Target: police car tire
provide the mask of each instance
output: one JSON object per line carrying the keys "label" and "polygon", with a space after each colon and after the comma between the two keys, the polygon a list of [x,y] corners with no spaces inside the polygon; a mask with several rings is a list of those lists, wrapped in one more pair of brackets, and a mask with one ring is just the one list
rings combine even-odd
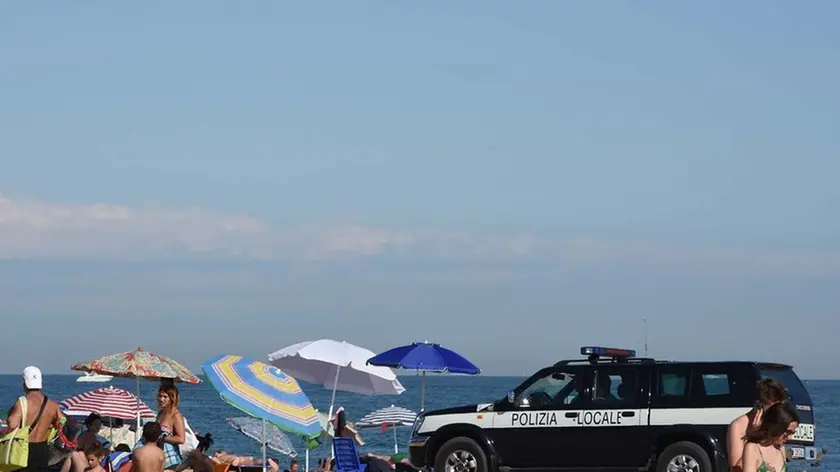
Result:
{"label": "police car tire", "polygon": [[449,455],[457,450],[467,451],[475,457],[476,461],[476,472],[488,472],[487,459],[486,455],[480,445],[472,439],[467,437],[456,437],[447,441],[439,448],[435,457],[434,468],[434,472],[446,472],[446,462]]}
{"label": "police car tire", "polygon": [[669,463],[675,456],[684,455],[692,457],[700,466],[699,472],[712,472],[713,470],[711,461],[706,451],[699,445],[690,441],[681,441],[670,445],[663,450],[658,459],[656,469],[657,472],[667,472]]}

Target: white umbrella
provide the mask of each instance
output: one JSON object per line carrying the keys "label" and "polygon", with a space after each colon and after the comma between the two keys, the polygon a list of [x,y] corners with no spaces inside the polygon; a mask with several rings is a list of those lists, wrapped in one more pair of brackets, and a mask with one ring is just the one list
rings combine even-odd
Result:
{"label": "white umbrella", "polygon": [[268,356],[271,363],[296,379],[311,383],[321,384],[326,388],[332,390],[332,394],[328,417],[332,417],[334,408],[336,391],[339,390],[367,395],[398,395],[404,392],[404,388],[391,368],[367,365],[367,360],[375,355],[372,351],[346,342],[327,339],[301,342],[276,351]]}
{"label": "white umbrella", "polygon": [[[392,368],[367,365],[367,360],[374,356],[373,351],[345,342],[326,339],[293,344],[268,355],[270,363],[298,380],[321,385],[332,390],[332,395],[327,420],[332,418],[337,390],[369,395],[400,394],[406,390],[398,380]],[[307,448],[306,455],[306,468],[307,472],[309,468],[309,452]]]}

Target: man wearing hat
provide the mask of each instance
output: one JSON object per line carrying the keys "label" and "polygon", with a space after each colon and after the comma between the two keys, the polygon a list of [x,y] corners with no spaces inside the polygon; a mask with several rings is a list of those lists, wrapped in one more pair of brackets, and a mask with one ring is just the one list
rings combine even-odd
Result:
{"label": "man wearing hat", "polygon": [[24,395],[18,398],[9,411],[7,422],[8,428],[23,427],[29,427],[29,449],[28,466],[22,471],[31,472],[38,472],[46,470],[49,465],[50,453],[47,439],[50,427],[58,421],[61,415],[58,404],[42,393],[42,375],[39,368],[32,366],[24,368],[22,379]]}

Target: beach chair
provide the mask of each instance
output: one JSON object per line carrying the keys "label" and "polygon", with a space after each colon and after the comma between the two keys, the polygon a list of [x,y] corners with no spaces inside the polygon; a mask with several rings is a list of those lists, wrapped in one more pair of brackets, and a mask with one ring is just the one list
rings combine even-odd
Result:
{"label": "beach chair", "polygon": [[364,472],[367,466],[361,463],[354,439],[345,437],[336,437],[332,439],[333,445],[333,453],[335,460],[335,467],[334,472]]}

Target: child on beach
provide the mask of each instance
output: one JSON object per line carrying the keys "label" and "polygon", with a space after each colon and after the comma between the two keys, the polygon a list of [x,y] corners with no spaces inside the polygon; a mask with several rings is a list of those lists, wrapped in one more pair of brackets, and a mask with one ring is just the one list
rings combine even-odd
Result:
{"label": "child on beach", "polygon": [[87,462],[87,467],[83,468],[85,472],[106,472],[102,466],[103,458],[107,456],[108,451],[102,447],[101,443],[95,441],[87,445],[87,446],[84,450],[84,455]]}

